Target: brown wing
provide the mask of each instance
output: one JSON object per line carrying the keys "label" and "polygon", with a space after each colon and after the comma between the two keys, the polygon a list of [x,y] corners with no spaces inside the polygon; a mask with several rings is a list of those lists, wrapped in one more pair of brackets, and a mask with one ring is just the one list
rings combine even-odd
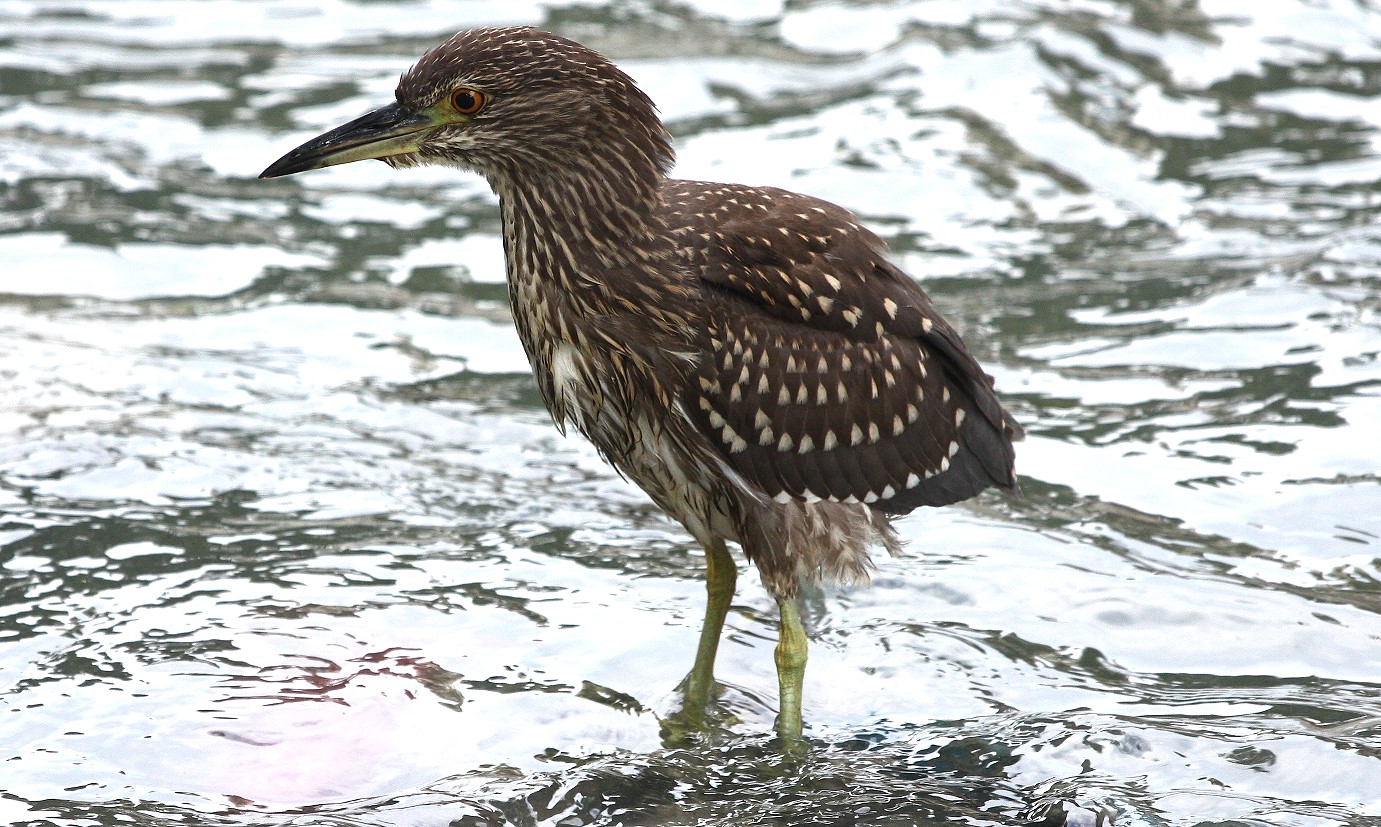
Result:
{"label": "brown wing", "polygon": [[683,402],[691,417],[735,469],[774,497],[866,502],[888,513],[905,513],[921,505],[943,505],[970,497],[990,486],[1015,488],[1013,442],[1022,432],[994,395],[991,381],[918,286],[884,257],[884,244],[838,205],[780,190],[670,180],[664,192],[665,220],[680,242],[685,264],[704,282],[709,322],[697,375]]}

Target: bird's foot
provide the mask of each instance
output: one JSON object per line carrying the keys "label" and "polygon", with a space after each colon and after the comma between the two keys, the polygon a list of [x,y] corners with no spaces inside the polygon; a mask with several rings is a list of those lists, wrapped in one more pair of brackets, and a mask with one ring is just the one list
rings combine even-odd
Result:
{"label": "bird's foot", "polygon": [[726,735],[742,720],[732,703],[720,703],[725,694],[723,685],[712,681],[702,695],[692,691],[689,677],[675,690],[681,706],[659,717],[663,744],[669,748],[685,746],[691,743],[715,739],[719,736]]}

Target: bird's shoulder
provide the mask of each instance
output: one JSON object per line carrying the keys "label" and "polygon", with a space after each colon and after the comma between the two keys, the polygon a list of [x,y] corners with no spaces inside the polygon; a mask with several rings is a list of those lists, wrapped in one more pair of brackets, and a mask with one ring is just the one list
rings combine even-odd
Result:
{"label": "bird's shoulder", "polygon": [[662,195],[662,218],[683,262],[698,279],[749,299],[773,316],[816,328],[841,332],[855,338],[873,339],[885,329],[908,335],[920,335],[928,313],[934,314],[927,295],[887,259],[885,243],[845,208],[815,197],[776,188],[675,180],[666,182]]}

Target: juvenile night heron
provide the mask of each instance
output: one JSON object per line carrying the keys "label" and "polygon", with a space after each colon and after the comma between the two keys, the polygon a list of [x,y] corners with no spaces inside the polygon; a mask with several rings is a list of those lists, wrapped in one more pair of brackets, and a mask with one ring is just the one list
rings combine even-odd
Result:
{"label": "juvenile night heron", "polygon": [[736,567],[725,541],[738,543],[780,606],[778,732],[786,745],[801,739],[801,689],[808,645],[795,600],[801,580],[867,581],[870,545],[900,549],[888,516],[964,500],[991,486],[1015,490],[1013,443],[1022,431],[994,394],[992,382],[921,289],[885,257],[883,242],[835,204],[780,189],[667,179],[674,153],[652,101],[602,55],[573,41],[531,28],[486,28],[458,33],[422,57],[399,81],[395,101],[297,147],[262,172],[263,179],[372,158],[399,167],[444,163],[480,173],[499,196],[512,314],[545,402],[560,429],[570,423],[702,544],[706,552],[708,605],[695,661],[685,686],[684,720],[692,726],[702,724],[719,638],[735,587]]}

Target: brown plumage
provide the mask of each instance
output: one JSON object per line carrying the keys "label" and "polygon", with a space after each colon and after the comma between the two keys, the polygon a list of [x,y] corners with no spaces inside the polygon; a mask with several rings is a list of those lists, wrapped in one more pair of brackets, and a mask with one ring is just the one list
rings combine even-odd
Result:
{"label": "brown plumage", "polygon": [[[997,400],[990,379],[920,288],[885,258],[883,243],[839,206],[784,190],[668,179],[671,145],[652,103],[626,75],[594,51],[563,38],[527,27],[462,31],[432,51],[401,77],[394,104],[309,142],[264,171],[265,178],[373,156],[399,167],[440,162],[478,171],[500,197],[513,314],[541,393],[559,428],[571,424],[715,555],[725,540],[739,543],[785,612],[803,577],[866,581],[870,545],[899,548],[887,516],[964,500],[991,486],[1015,490],[1012,446],[1022,431]],[[706,622],[717,639],[722,613]],[[791,699],[783,677],[783,717]]]}

